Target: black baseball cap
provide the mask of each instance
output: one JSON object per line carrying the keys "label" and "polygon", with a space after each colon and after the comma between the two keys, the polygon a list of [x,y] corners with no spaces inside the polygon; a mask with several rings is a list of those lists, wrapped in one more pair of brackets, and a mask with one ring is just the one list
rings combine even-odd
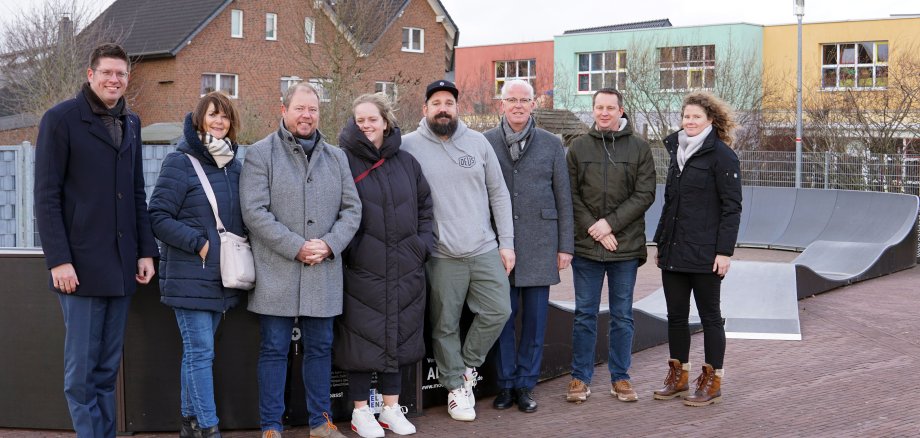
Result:
{"label": "black baseball cap", "polygon": [[431,95],[439,91],[448,91],[453,95],[455,99],[458,99],[459,92],[455,85],[451,82],[446,80],[439,80],[433,82],[427,86],[425,97],[426,102],[429,98],[430,100]]}

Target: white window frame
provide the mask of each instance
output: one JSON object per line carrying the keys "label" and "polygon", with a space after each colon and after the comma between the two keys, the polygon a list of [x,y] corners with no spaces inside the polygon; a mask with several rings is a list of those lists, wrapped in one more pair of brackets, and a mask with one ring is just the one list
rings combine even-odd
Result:
{"label": "white window frame", "polygon": [[[200,82],[199,82],[201,90],[201,80],[205,76],[214,76],[215,80],[215,87],[213,91],[222,91],[226,93],[229,97],[234,99],[238,98],[238,94],[239,88],[238,79],[239,79],[237,74],[221,73],[206,72],[201,74]],[[221,78],[229,76],[233,78],[233,93],[230,92],[230,90],[225,90],[221,88]],[[199,95],[204,96],[208,92],[204,92]]]}
{"label": "white window frame", "polygon": [[[501,89],[505,82],[517,79],[523,80],[529,82],[532,87],[536,88],[536,59],[518,59],[516,60],[511,60],[495,61],[493,65],[493,76],[495,88],[494,98],[500,98]],[[527,63],[527,74],[522,76],[521,72],[521,63]]]}
{"label": "white window frame", "polygon": [[[403,52],[420,53],[424,53],[424,29],[411,27],[403,27],[403,38],[406,39],[405,34],[408,30],[408,41],[403,42],[402,50]],[[414,40],[414,35],[416,35],[416,30],[418,35],[418,41]],[[416,42],[418,47],[419,48],[413,48]]]}
{"label": "white window frame", "polygon": [[331,101],[328,90],[326,84],[331,84],[333,80],[326,78],[310,78],[307,82],[315,88],[317,92],[320,102],[326,103]]}
{"label": "white window frame", "polygon": [[304,80],[298,76],[284,76],[280,78],[279,87],[282,100],[284,95],[289,87]]}
{"label": "white window frame", "polygon": [[[886,40],[870,40],[853,42],[821,44],[821,55],[820,87],[821,91],[860,90],[883,90],[887,89],[889,75],[890,49],[890,43]],[[872,44],[871,62],[860,62],[859,55],[859,45]],[[872,73],[871,85],[860,85],[859,73],[860,69],[870,69]],[[843,54],[842,50],[843,46],[850,46],[854,50],[852,63],[841,63]],[[841,85],[842,78],[840,72],[844,69],[852,69],[853,81],[852,85]],[[834,63],[826,63],[824,52],[826,47],[834,46],[836,53]],[[825,85],[825,71],[834,71],[834,85]],[[880,45],[886,47],[887,58],[883,61],[879,60]],[[886,71],[884,84],[879,85],[879,69]]]}
{"label": "white window frame", "polygon": [[278,38],[278,30],[277,13],[266,13],[265,18],[265,39],[271,41],[276,41]]}
{"label": "white window frame", "polygon": [[[575,85],[577,94],[591,94],[603,88],[614,88],[621,91],[626,87],[627,57],[625,50],[607,50],[603,51],[576,53],[576,71]],[[582,78],[587,79],[587,89],[581,89]],[[613,78],[613,84],[608,84],[607,79],[611,74]],[[587,66],[583,66],[582,61],[583,56],[587,58]],[[600,56],[600,63],[595,62],[596,56]],[[595,83],[599,77],[600,84]]]}
{"label": "white window frame", "polygon": [[[716,60],[715,49],[715,45],[710,44],[706,45],[661,47],[659,49],[659,85],[660,91],[686,91],[702,89],[703,90],[711,90],[715,88],[716,76],[715,64]],[[685,51],[685,60],[681,61],[674,59],[667,61],[662,61],[661,56],[662,50],[672,50],[673,54],[679,51]],[[674,78],[680,75],[686,75],[686,87],[682,88],[678,88],[674,87]],[[669,71],[671,75],[671,87],[663,87],[661,80],[661,73]],[[702,48],[702,60],[691,60],[692,50],[698,48]],[[692,85],[693,77],[695,73],[700,75],[701,86],[697,87]],[[708,74],[712,74],[712,83],[707,86],[706,79]]]}
{"label": "white window frame", "polygon": [[[243,38],[243,19],[244,15],[242,10],[232,9],[231,12],[231,38]],[[238,25],[238,33],[234,33],[234,24]]]}
{"label": "white window frame", "polygon": [[315,27],[316,23],[314,18],[310,17],[305,17],[304,24],[305,42],[309,44],[315,44]]}
{"label": "white window frame", "polygon": [[391,103],[396,103],[398,98],[398,88],[396,82],[386,81],[375,81],[375,93],[383,93],[390,99]]}

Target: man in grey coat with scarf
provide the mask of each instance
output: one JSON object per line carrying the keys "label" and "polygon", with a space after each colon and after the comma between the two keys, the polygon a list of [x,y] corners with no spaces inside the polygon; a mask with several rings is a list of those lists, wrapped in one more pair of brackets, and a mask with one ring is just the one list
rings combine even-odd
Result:
{"label": "man in grey coat with scarf", "polygon": [[[533,87],[525,80],[512,80],[504,84],[501,91],[501,120],[499,125],[484,134],[494,148],[512,201],[516,254],[516,264],[510,276],[510,300],[512,313],[499,338],[496,349],[496,361],[500,392],[493,402],[495,409],[507,409],[516,404],[521,412],[536,412],[537,404],[532,393],[540,373],[546,324],[550,285],[560,283],[559,271],[568,267],[574,254],[573,217],[569,177],[562,143],[555,135],[536,127],[532,112],[535,105]],[[516,348],[515,321],[519,312],[521,316],[520,341]]]}
{"label": "man in grey coat with scarf", "polygon": [[249,300],[248,310],[259,314],[261,341],[258,368],[260,414],[263,437],[281,437],[287,358],[296,317],[299,322],[304,351],[303,372],[311,437],[343,437],[327,419],[330,411],[331,350],[333,334],[333,319],[342,312],[343,285],[341,253],[353,237],[360,223],[361,204],[344,151],[325,143],[317,128],[319,121],[319,101],[317,91],[307,83],[298,83],[288,89],[282,101],[282,120],[278,131],[249,147],[241,175],[240,192],[244,221],[250,233],[256,268],[256,286]]}

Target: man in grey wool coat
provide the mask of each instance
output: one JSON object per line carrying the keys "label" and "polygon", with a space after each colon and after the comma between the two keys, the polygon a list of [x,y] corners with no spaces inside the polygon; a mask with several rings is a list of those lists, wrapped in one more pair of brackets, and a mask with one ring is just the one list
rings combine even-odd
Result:
{"label": "man in grey wool coat", "polygon": [[[533,87],[529,82],[517,79],[505,83],[501,90],[501,120],[499,125],[484,134],[494,148],[511,198],[517,259],[510,277],[510,300],[512,313],[499,338],[495,354],[500,391],[492,405],[497,409],[507,409],[516,404],[521,412],[534,413],[538,405],[532,394],[540,374],[549,300],[550,285],[560,283],[559,271],[568,267],[574,254],[573,216],[569,177],[562,141],[552,134],[536,127],[532,112],[535,105]],[[515,320],[519,312],[521,316],[520,342],[516,347]]]}
{"label": "man in grey wool coat", "polygon": [[324,414],[330,414],[331,355],[334,317],[342,312],[343,285],[341,253],[353,237],[360,223],[361,205],[344,152],[326,143],[317,128],[319,121],[319,99],[316,90],[306,82],[289,87],[282,100],[282,120],[278,130],[249,148],[241,175],[240,192],[244,221],[250,233],[256,268],[256,288],[250,296],[248,310],[259,314],[261,342],[258,369],[260,414],[263,437],[281,437],[287,359],[295,318],[299,321],[304,351],[303,372],[311,437],[343,437]]}

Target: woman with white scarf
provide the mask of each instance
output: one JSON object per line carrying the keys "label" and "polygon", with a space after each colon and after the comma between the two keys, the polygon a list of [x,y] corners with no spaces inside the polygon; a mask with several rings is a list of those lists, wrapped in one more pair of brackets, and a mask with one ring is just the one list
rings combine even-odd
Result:
{"label": "woman with white scarf", "polygon": [[[656,262],[661,270],[668,315],[669,368],[664,387],[654,392],[654,399],[665,400],[684,395],[684,405],[699,407],[722,401],[721,384],[725,346],[724,322],[720,309],[720,283],[728,272],[739,229],[742,199],[739,161],[736,154],[728,145],[732,140],[731,132],[735,127],[730,108],[722,100],[708,92],[695,92],[685,97],[681,111],[683,129],[667,137],[664,142],[671,158],[665,190],[664,206],[654,240],[657,246]],[[695,300],[704,331],[705,364],[692,389],[689,384],[690,360],[690,335],[688,322],[691,291]]]}
{"label": "woman with white scarf", "polygon": [[214,337],[223,314],[240,302],[243,291],[224,287],[221,280],[220,261],[220,238],[214,213],[192,161],[198,161],[214,193],[218,213],[225,230],[241,236],[245,234],[239,199],[239,181],[242,164],[235,156],[238,147],[235,140],[240,128],[238,113],[230,99],[219,91],[202,96],[193,113],[186,115],[183,135],[175,151],[166,156],[150,200],[149,209],[154,234],[161,243],[159,281],[162,303],[174,309],[183,347],[181,366],[181,422],[180,437],[220,438],[214,395],[212,365],[214,358]]}

